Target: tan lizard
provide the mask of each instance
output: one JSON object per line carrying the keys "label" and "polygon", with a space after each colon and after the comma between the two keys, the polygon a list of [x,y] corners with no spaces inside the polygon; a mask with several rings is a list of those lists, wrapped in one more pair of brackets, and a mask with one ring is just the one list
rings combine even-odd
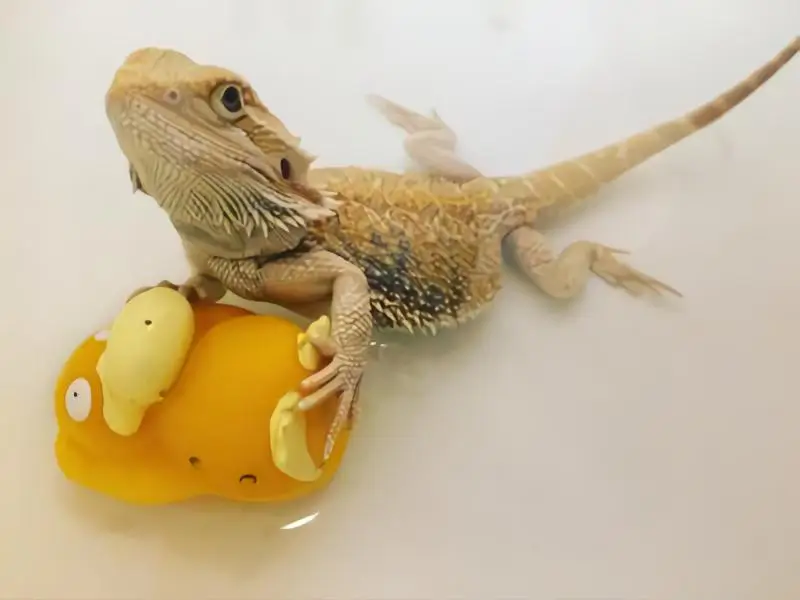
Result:
{"label": "tan lizard", "polygon": [[[519,267],[546,295],[567,299],[581,293],[591,273],[635,293],[645,289],[678,294],[673,288],[619,261],[616,249],[589,241],[576,241],[557,254],[533,227],[541,210],[583,200],[633,167],[721,117],[772,77],[800,48],[798,37],[765,65],[719,97],[680,117],[591,153],[521,176],[484,177],[463,163],[452,162],[445,139],[443,153],[426,155],[436,144],[407,145],[407,150],[439,173],[396,173],[352,167],[311,169],[312,159],[277,117],[270,113],[246,79],[228,69],[199,64],[174,49],[144,48],[131,53],[117,71],[106,97],[106,110],[119,145],[128,160],[133,187],[153,197],[169,216],[183,243],[194,276],[178,288],[188,295],[218,301],[227,290],[249,300],[273,302],[311,317],[330,308],[332,344],[327,347],[332,362],[303,383],[304,411],[330,396],[339,396],[339,411],[328,435],[325,456],[329,455],[339,431],[358,409],[358,393],[373,328],[434,331],[473,319],[494,298],[501,285],[501,243],[507,242]],[[400,107],[384,102],[383,113],[416,136],[428,125]]]}

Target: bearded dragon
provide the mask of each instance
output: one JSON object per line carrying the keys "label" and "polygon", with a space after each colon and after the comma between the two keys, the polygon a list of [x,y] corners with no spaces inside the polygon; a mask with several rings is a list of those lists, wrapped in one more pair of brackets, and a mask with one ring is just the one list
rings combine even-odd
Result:
{"label": "bearded dragon", "polygon": [[[339,410],[328,434],[324,456],[329,456],[340,429],[357,415],[360,385],[373,330],[396,329],[434,332],[472,320],[491,303],[501,286],[502,244],[506,242],[517,265],[536,287],[553,298],[566,299],[581,294],[592,272],[611,284],[638,293],[644,289],[681,295],[673,288],[629,266],[616,256],[623,251],[591,241],[575,241],[558,254],[534,227],[538,215],[547,209],[582,201],[639,164],[722,117],[766,82],[800,50],[800,38],[796,38],[769,62],[713,100],[677,118],[590,153],[518,176],[486,177],[457,160],[448,163],[447,144],[439,154],[425,152],[436,146],[407,144],[407,150],[434,168],[426,173],[399,173],[355,167],[310,168],[315,158],[300,147],[300,141],[269,111],[246,78],[224,67],[200,64],[172,49],[149,47],[132,52],[117,70],[105,98],[106,114],[129,165],[133,188],[153,197],[170,219],[180,237],[193,274],[185,283],[160,282],[192,297],[218,301],[228,290],[248,300],[271,302],[312,317],[330,308],[331,340],[324,340],[331,363],[302,382],[303,411],[330,397],[339,397]],[[413,134],[420,134],[426,123],[397,105],[383,103],[384,115]]]}

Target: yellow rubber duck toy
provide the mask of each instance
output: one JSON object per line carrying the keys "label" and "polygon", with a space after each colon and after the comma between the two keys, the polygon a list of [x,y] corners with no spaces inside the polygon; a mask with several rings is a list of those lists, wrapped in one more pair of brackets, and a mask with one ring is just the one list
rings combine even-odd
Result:
{"label": "yellow rubber duck toy", "polygon": [[138,430],[147,408],[162,399],[165,392],[176,380],[186,358],[194,333],[194,315],[191,305],[183,296],[166,287],[160,287],[135,297],[126,304],[114,322],[108,336],[105,350],[95,366],[101,382],[104,401],[104,419],[111,430],[119,435],[130,436]]}
{"label": "yellow rubber duck toy", "polygon": [[189,304],[180,294],[167,288],[154,288],[135,297],[125,306],[109,329],[89,337],[80,344],[64,364],[55,389],[55,412],[59,430],[55,445],[57,464],[69,480],[109,496],[134,504],[163,504],[209,494],[239,501],[284,501],[305,496],[326,486],[339,468],[349,440],[349,431],[343,431],[328,462],[320,466],[326,434],[335,416],[336,402],[325,402],[304,413],[297,410],[299,383],[325,362],[309,341],[327,337],[331,325],[325,316],[304,331],[286,318],[254,314],[242,308],[221,304]]}

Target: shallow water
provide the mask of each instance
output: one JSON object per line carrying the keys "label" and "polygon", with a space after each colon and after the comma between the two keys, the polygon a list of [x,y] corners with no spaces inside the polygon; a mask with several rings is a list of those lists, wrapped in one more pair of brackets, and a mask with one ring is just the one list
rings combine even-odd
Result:
{"label": "shallow water", "polygon": [[585,297],[564,307],[548,300],[511,272],[491,312],[462,330],[433,338],[381,337],[388,345],[364,379],[364,413],[339,476],[322,495],[279,509],[205,501],[161,508],[129,508],[65,483],[53,462],[53,380],[74,343],[110,319],[127,293],[144,284],[187,274],[176,236],[151,199],[130,193],[127,168],[105,119],[102,97],[117,65],[136,46],[164,45],[247,74],[266,103],[325,165],[349,163],[403,169],[401,133],[382,123],[362,97],[375,92],[422,111],[434,106],[461,136],[463,154],[487,174],[508,173],[541,166],[622,137],[706,101],[760,65],[799,32],[797,1],[674,0],[633,4],[625,1],[366,0],[228,2],[31,0],[1,7],[4,216],[0,222],[4,284],[0,341],[5,397],[0,406],[0,598],[588,598],[773,599],[796,597],[800,584],[800,488],[796,477],[800,446],[796,340],[800,339],[800,253],[797,249],[800,59],[722,121],[608,188],[589,209],[551,233],[558,246],[584,237],[631,250],[634,264],[683,291],[683,301],[649,302],[592,281]]}

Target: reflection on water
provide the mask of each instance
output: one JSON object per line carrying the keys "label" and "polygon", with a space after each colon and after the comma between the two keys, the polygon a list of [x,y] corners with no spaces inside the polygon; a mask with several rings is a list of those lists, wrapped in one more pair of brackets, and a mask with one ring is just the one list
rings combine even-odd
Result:
{"label": "reflection on water", "polygon": [[282,530],[286,530],[295,529],[303,526],[313,521],[319,514],[319,511],[309,515],[291,522],[281,527]]}

